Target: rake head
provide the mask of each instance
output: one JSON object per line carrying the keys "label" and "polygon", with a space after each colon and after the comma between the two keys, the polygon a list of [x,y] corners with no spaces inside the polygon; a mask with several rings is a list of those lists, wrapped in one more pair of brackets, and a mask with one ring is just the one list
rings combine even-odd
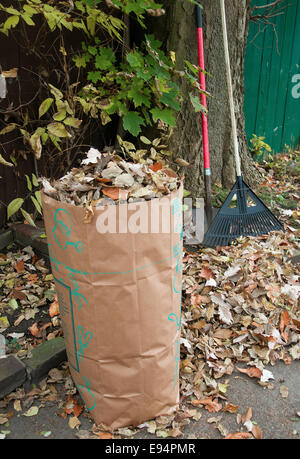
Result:
{"label": "rake head", "polygon": [[269,233],[271,231],[284,230],[283,226],[273,214],[248,186],[241,177],[238,177],[236,182],[232,188],[224,203],[213,220],[208,230],[202,243],[204,247],[228,246],[236,239],[241,236],[256,236]]}

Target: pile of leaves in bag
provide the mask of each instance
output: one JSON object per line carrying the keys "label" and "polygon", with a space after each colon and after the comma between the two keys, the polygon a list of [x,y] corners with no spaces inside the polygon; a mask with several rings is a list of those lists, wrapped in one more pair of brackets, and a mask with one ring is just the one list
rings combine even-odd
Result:
{"label": "pile of leaves in bag", "polygon": [[89,223],[93,215],[93,207],[125,202],[136,202],[165,196],[178,188],[180,180],[176,172],[163,161],[154,161],[150,158],[141,162],[127,161],[117,154],[108,152],[102,153],[92,147],[87,154],[87,158],[83,159],[80,168],[74,168],[63,177],[51,183],[46,179],[41,180],[46,194],[60,201],[75,205],[83,206],[87,209],[83,223]]}

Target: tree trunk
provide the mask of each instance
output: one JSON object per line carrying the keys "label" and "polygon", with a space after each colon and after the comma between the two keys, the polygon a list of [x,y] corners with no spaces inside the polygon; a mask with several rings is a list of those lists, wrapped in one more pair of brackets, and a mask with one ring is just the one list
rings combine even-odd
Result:
{"label": "tree trunk", "polygon": [[[222,32],[220,4],[219,0],[201,0],[203,19],[205,70],[210,74],[206,76],[206,88],[211,96],[207,98],[208,112],[208,128],[212,183],[220,182],[229,189],[235,181],[236,177],[227,86]],[[233,90],[239,145],[242,166],[243,178],[252,186],[259,181],[259,176],[248,150],[244,127],[245,123],[243,110],[244,96],[244,54],[250,16],[250,0],[231,0],[225,2],[227,21],[227,28],[233,85]],[[171,139],[171,147],[175,157],[179,156],[184,158],[192,165],[184,170],[186,179],[185,187],[195,196],[199,196],[199,191],[203,190],[204,169],[203,164],[201,114],[194,112],[189,98],[187,84],[182,83],[182,92],[185,101],[177,119],[177,124]],[[183,68],[185,58],[194,64],[198,64],[197,45],[197,34],[195,12],[195,6],[186,0],[165,0],[164,5],[167,14],[154,23],[156,36],[162,40],[169,51],[175,51],[177,68]]]}

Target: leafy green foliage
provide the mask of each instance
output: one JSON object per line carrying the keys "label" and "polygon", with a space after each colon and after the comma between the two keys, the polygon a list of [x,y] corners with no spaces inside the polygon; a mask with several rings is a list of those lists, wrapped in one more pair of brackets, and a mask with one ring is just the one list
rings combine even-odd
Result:
{"label": "leafy green foliage", "polygon": [[[141,132],[141,126],[151,125],[158,122],[174,127],[176,118],[175,113],[181,109],[180,87],[174,80],[174,75],[185,77],[199,90],[196,76],[176,71],[174,60],[164,54],[160,48],[162,44],[152,35],[145,35],[145,41],[139,49],[134,49],[127,52],[124,60],[120,62],[112,48],[102,46],[95,42],[87,46],[84,42],[81,54],[73,57],[76,67],[93,68],[88,71],[87,78],[91,83],[82,88],[81,96],[76,99],[82,106],[85,113],[95,117],[105,113],[110,116],[116,114],[123,117],[123,126],[126,131],[135,136]],[[197,112],[204,108],[199,101],[199,92],[197,91],[198,96],[191,93],[191,101]],[[148,117],[151,112],[152,118]]]}
{"label": "leafy green foliage", "polygon": [[28,192],[29,192],[25,199],[21,198],[16,198],[12,200],[9,204],[7,208],[7,216],[8,220],[20,210],[24,218],[30,225],[35,226],[34,217],[22,208],[23,205],[26,199],[30,199],[34,205],[36,210],[39,215],[42,215],[42,208],[41,193],[39,189],[39,184],[36,175],[32,172],[31,178],[25,174]]}
{"label": "leafy green foliage", "polygon": [[266,155],[270,155],[270,154],[272,150],[270,146],[266,143],[264,142],[265,138],[266,137],[260,136],[256,136],[254,133],[252,139],[250,139],[251,146],[250,150],[253,156],[254,160],[261,161]]}
{"label": "leafy green foliage", "polygon": [[[28,47],[28,52],[34,51],[41,59],[40,68],[29,70],[37,79],[38,88],[35,103],[21,105],[17,120],[2,123],[0,136],[15,133],[23,138],[24,148],[20,155],[26,159],[29,154],[34,154],[35,165],[44,154],[54,168],[61,173],[73,165],[77,155],[81,153],[80,146],[96,130],[120,118],[125,132],[135,137],[140,136],[144,128],[154,126],[166,131],[176,125],[176,117],[183,103],[178,80],[185,78],[190,85],[190,101],[196,112],[204,109],[199,100],[200,86],[198,80],[199,68],[186,61],[184,71],[177,70],[175,53],[166,54],[162,49],[162,43],[152,35],[146,33],[139,47],[129,48],[122,43],[126,27],[121,18],[125,15],[134,15],[136,21],[145,29],[145,15],[159,16],[164,13],[161,3],[151,0],[76,0],[69,2],[46,0],[18,0],[13,7],[0,0],[0,13],[3,21],[0,25],[0,32],[6,35],[17,33],[24,37],[24,48]],[[30,198],[37,212],[41,214],[41,200],[33,178],[25,177]],[[21,198],[17,198],[9,204],[8,219],[20,210],[30,225],[34,220],[22,207]],[[64,38],[66,33],[83,37],[80,46],[66,48]],[[162,147],[154,144],[155,139],[149,143],[151,159],[159,159]],[[45,43],[50,36],[49,42],[52,55],[52,64],[42,66],[42,58],[48,57]],[[33,44],[27,41],[27,27],[37,29],[37,41]],[[13,156],[10,163],[0,155],[0,163],[12,167],[17,167],[17,160]],[[139,161],[144,156],[144,150],[136,150],[135,160]],[[165,148],[166,154],[171,155]]]}

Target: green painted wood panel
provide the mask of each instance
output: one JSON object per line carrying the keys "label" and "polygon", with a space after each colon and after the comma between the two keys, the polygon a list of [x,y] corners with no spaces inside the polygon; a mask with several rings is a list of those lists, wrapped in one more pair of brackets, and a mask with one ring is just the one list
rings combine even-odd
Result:
{"label": "green painted wood panel", "polygon": [[[284,150],[286,146],[297,147],[300,143],[300,0],[285,0],[282,5],[287,7],[282,14],[269,19],[270,24],[264,24],[260,22],[250,22],[245,59],[245,102],[244,106],[246,133],[249,142],[253,134],[264,136],[266,141],[276,153]],[[251,5],[264,5],[273,1],[271,0],[253,0]]]}

